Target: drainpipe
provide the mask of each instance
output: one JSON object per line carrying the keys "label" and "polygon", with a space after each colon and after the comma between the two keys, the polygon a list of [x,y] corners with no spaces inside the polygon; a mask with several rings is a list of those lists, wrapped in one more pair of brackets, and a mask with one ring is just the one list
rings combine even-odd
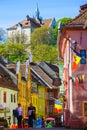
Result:
{"label": "drainpipe", "polygon": [[69,77],[72,77],[72,55],[70,45],[71,47],[72,42],[69,41],[68,48],[69,52],[69,56],[68,59],[69,57],[68,61],[68,96],[69,96],[68,100],[69,98],[68,103],[68,108],[70,112],[70,119],[72,117],[73,109],[73,103],[72,99],[73,101],[72,94],[72,81],[73,80],[69,79]]}

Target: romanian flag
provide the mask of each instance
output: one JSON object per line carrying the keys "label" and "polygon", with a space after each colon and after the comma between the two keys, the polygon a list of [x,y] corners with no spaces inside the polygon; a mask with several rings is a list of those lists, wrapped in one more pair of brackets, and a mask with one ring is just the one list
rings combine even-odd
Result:
{"label": "romanian flag", "polygon": [[82,58],[82,55],[74,49],[72,48],[71,48],[76,55],[81,58]]}
{"label": "romanian flag", "polygon": [[75,71],[76,70],[79,63],[81,59],[81,57],[79,57],[74,51],[73,53],[73,57],[72,70]]}
{"label": "romanian flag", "polygon": [[62,105],[56,98],[54,101],[54,112],[60,114],[62,114],[62,108],[63,110]]}
{"label": "romanian flag", "polygon": [[76,49],[71,48],[73,51],[73,57],[72,70],[75,71],[82,57],[82,54],[81,54],[75,50]]}

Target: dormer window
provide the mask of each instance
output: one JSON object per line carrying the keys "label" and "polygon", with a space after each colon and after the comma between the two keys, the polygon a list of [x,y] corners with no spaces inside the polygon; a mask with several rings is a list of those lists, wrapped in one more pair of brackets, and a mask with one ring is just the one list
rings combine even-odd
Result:
{"label": "dormer window", "polygon": [[21,23],[17,23],[19,24],[17,25],[21,27],[23,25]]}
{"label": "dormer window", "polygon": [[27,25],[28,23],[29,22],[24,23]]}

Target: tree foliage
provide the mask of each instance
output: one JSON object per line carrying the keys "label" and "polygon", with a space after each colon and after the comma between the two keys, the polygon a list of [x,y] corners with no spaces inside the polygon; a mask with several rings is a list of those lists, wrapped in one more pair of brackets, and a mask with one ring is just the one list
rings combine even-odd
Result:
{"label": "tree foliage", "polygon": [[72,18],[65,17],[60,19],[57,21],[56,29],[55,27],[54,32],[54,36],[55,40],[57,40],[58,32],[58,24],[60,21],[63,26],[72,20]]}
{"label": "tree foliage", "polygon": [[32,46],[39,44],[43,44],[41,43],[46,44],[53,44],[54,37],[53,33],[53,29],[47,26],[48,25],[43,25],[42,27],[35,29],[33,33],[31,35],[31,45],[34,45]]}
{"label": "tree foliage", "polygon": [[58,23],[61,22],[62,24],[63,25],[64,25],[71,21],[73,19],[71,18],[65,17],[60,19],[59,18]]}
{"label": "tree foliage", "polygon": [[10,42],[6,42],[8,43],[0,44],[0,55],[2,55],[7,58],[9,58],[7,59],[11,62],[17,62],[18,60],[22,61],[26,61],[24,60],[28,57],[27,54],[24,54],[25,50],[25,46],[22,44],[14,43]]}
{"label": "tree foliage", "polygon": [[1,42],[5,40],[5,33],[6,33],[4,29],[2,28],[0,28],[0,40]]}
{"label": "tree foliage", "polygon": [[33,61],[46,61],[53,62],[56,58],[57,60],[57,51],[56,47],[57,49],[56,45],[53,44],[54,40],[54,34],[53,29],[48,27],[48,26],[45,25],[41,27],[34,30],[34,31],[31,35],[31,50],[33,57]]}
{"label": "tree foliage", "polygon": [[39,61],[50,61],[48,62],[53,63],[57,58],[58,54],[56,45],[40,44],[38,44],[35,46],[34,47],[32,50],[33,57],[33,61],[36,61],[34,62]]}

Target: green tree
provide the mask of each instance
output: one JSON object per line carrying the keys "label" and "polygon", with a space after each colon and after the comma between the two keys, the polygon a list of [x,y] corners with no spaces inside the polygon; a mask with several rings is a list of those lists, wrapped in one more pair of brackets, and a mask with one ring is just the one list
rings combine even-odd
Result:
{"label": "green tree", "polygon": [[18,60],[23,61],[25,61],[28,56],[26,55],[28,54],[24,54],[25,50],[25,46],[22,44],[17,43],[7,42],[8,43],[1,44],[0,47],[0,54],[9,59],[10,62],[17,62]]}
{"label": "green tree", "polygon": [[32,46],[39,44],[43,44],[41,43],[46,44],[53,44],[54,40],[54,34],[53,29],[49,27],[46,25],[45,25],[41,27],[34,30],[34,31],[31,35],[31,45],[34,45]]}
{"label": "green tree", "polygon": [[71,21],[73,19],[71,18],[65,17],[60,19],[59,18],[58,23],[61,22],[62,24],[63,25],[64,25]]}
{"label": "green tree", "polygon": [[65,17],[60,19],[57,21],[56,29],[55,27],[54,32],[54,36],[55,40],[57,40],[58,34],[58,24],[60,21],[63,26],[72,20],[72,18]]}
{"label": "green tree", "polygon": [[31,35],[31,50],[33,57],[33,61],[47,61],[52,62],[57,59],[57,55],[58,53],[56,47],[57,49],[56,45],[53,44],[54,40],[54,33],[53,29],[45,25],[41,27],[34,30],[34,31]]}
{"label": "green tree", "polygon": [[5,40],[5,36],[6,32],[5,31],[3,28],[0,28],[0,40],[1,42]]}
{"label": "green tree", "polygon": [[58,53],[56,47],[57,49],[56,45],[40,44],[37,44],[37,45],[33,47],[32,51],[33,57],[33,61],[36,61],[34,62],[39,61],[49,61],[51,63],[55,63],[53,62],[57,59]]}

